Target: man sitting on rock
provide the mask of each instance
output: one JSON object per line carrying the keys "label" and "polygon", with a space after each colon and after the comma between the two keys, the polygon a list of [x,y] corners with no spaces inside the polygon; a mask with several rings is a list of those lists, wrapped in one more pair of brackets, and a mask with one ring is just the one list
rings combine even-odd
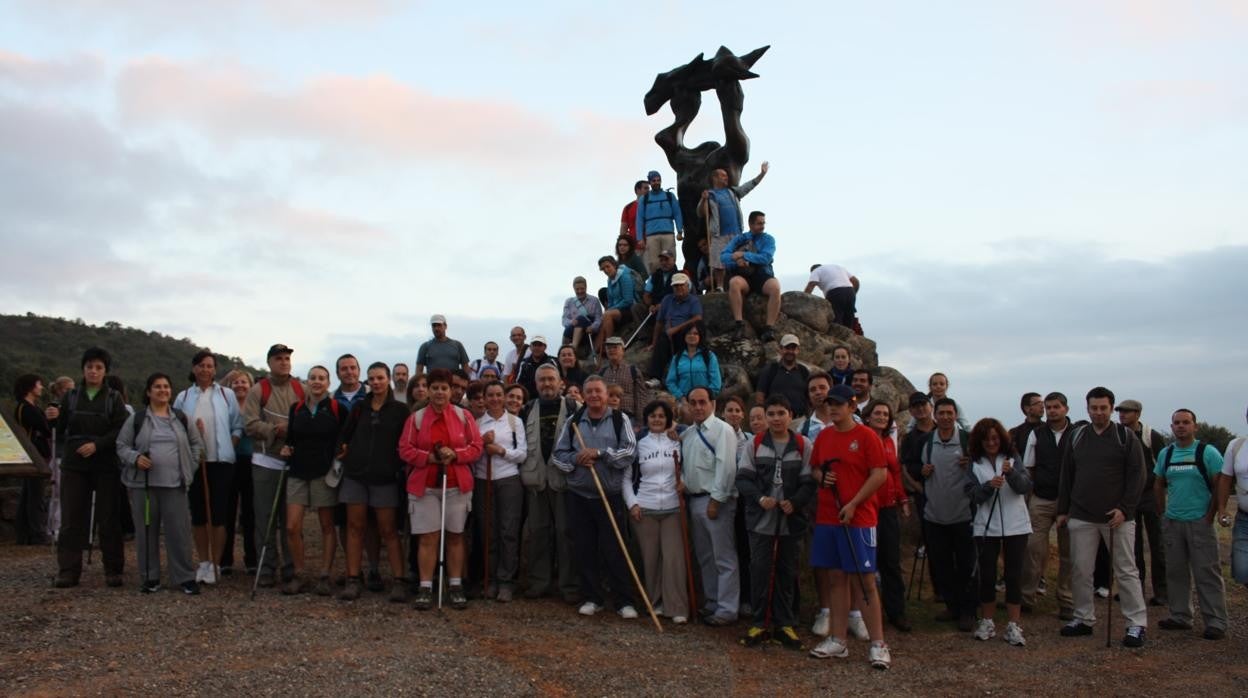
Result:
{"label": "man sitting on rock", "polygon": [[856,294],[859,288],[859,280],[838,264],[813,264],[810,269],[811,274],[804,292],[810,294],[817,286],[834,311],[836,323],[853,330],[856,319]]}
{"label": "man sitting on rock", "polygon": [[735,335],[737,339],[745,339],[745,328],[743,318],[743,304],[747,293],[759,293],[767,297],[765,328],[759,337],[762,342],[769,342],[775,339],[775,326],[780,311],[781,299],[781,285],[774,276],[772,264],[776,247],[774,237],[764,231],[766,222],[764,212],[752,211],[748,216],[749,231],[736,236],[724,250],[720,258],[729,277],[728,290],[729,305],[735,322]]}

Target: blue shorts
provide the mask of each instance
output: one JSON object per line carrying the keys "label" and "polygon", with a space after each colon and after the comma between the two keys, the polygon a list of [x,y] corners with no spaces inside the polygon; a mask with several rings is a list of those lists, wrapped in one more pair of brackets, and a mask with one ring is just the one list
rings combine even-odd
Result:
{"label": "blue shorts", "polygon": [[[810,559],[813,567],[853,572],[864,574],[876,572],[876,531],[874,527],[845,527],[837,525],[816,525],[813,534],[812,546]],[[853,545],[852,554],[850,548],[851,540]]]}

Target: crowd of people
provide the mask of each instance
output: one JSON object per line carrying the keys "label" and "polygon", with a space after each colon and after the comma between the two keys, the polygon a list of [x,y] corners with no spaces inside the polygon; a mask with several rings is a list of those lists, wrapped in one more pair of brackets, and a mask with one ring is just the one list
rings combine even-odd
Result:
{"label": "crowd of people", "polygon": [[[836,347],[828,367],[803,363],[798,336],[774,337],[780,289],[771,267],[775,244],[757,210],[742,222],[739,202],[767,173],[766,163],[758,177],[738,188],[719,175],[698,209],[713,220],[709,273],[677,268],[670,238],[682,230],[678,204],[655,171],[622,221],[617,256],[598,260],[609,284],[599,299],[578,276],[563,311],[564,340],[553,355],[545,338],[513,327],[506,355],[491,341],[476,361],[447,331],[447,317],[435,314],[414,365],[360,362],[352,353],[293,377],[290,346],[274,343],[267,351],[267,376],[222,369],[207,349],[191,356],[188,388],[161,372],[148,376],[138,411],[108,381],[112,356],[92,347],[81,356],[81,380],[57,379],[47,400],[40,377],[25,375],[16,382],[17,420],[55,469],[56,588],[76,587],[96,529],[107,586],[123,586],[123,520],[132,524],[142,593],[159,591],[162,579],[189,595],[236,572],[235,541],[256,587],[356,600],[368,589],[420,609],[557,596],[588,617],[611,607],[620,617],[725,626],[745,621],[741,642],[803,648],[798,585],[804,568],[813,568],[817,602],[811,628],[816,658],[845,658],[853,638],[865,642],[869,664],[884,669],[892,662],[884,628],[911,632],[901,551],[905,523],[917,518],[916,559],[923,558],[945,621],[983,641],[997,635],[997,597],[1004,591],[1005,642],[1025,647],[1024,623],[1044,585],[1053,528],[1060,550],[1055,590],[1065,637],[1092,634],[1096,596],[1115,586],[1127,627],[1123,645],[1142,647],[1147,623],[1146,570],[1151,571],[1152,603],[1169,607],[1161,629],[1192,629],[1191,583],[1195,581],[1205,639],[1224,637],[1228,619],[1214,525],[1231,526],[1224,508],[1236,484],[1233,575],[1248,585],[1248,451],[1238,439],[1224,453],[1195,439],[1195,414],[1182,408],[1171,415],[1172,444],[1139,421],[1143,406],[1098,386],[1085,395],[1088,421],[1071,422],[1062,393],[1026,393],[1019,404],[1026,419],[1010,430],[992,416],[969,423],[940,372],[901,406],[873,398],[873,370],[854,366],[849,346]],[[743,296],[757,292],[768,298],[760,341],[777,343],[778,356],[761,370],[751,395],[724,395],[719,361],[708,345],[698,292],[727,291],[738,335],[743,336]],[[807,290],[821,289],[841,323],[852,327],[857,279],[836,265],[815,265]],[[649,366],[629,364],[618,329],[644,311],[654,318]],[[320,560],[307,560],[303,521],[311,509],[320,527]],[[346,564],[339,589],[335,559],[341,544]],[[898,409],[908,409],[908,427],[899,427]]]}

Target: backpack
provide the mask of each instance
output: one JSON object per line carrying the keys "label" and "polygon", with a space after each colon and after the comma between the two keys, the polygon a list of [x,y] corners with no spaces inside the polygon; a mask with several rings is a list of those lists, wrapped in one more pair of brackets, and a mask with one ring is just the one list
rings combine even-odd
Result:
{"label": "backpack", "polygon": [[[1215,492],[1214,484],[1204,466],[1204,453],[1208,444],[1197,440],[1194,458],[1192,461],[1182,462],[1177,463],[1177,465],[1194,465],[1200,473],[1204,482],[1211,493]],[[1166,477],[1166,473],[1172,464],[1172,459],[1175,448],[1175,444],[1170,444],[1163,449],[1164,459],[1162,471],[1162,477]]]}
{"label": "backpack", "polygon": [[626,264],[621,265],[630,272],[633,280],[633,297],[632,301],[634,304],[641,303],[643,298],[644,288],[646,280],[640,272]]}
{"label": "backpack", "polygon": [[[622,410],[612,409],[611,416],[617,446],[620,444],[624,417]],[[579,422],[587,409],[587,406],[581,406],[573,415],[571,419],[574,424]]]}
{"label": "backpack", "polygon": [[[142,407],[135,412],[133,420],[133,430],[132,441],[136,441],[147,414],[147,407]],[[187,416],[181,409],[170,407],[170,409],[174,415],[181,423],[189,435],[189,421]]]}
{"label": "backpack", "polygon": [[[1117,422],[1113,422],[1112,425],[1115,430],[1119,445],[1125,447],[1129,442],[1129,433],[1127,427]],[[1079,442],[1090,425],[1087,421],[1077,425],[1076,431],[1073,432],[1071,438],[1071,447],[1072,451],[1076,448]]]}
{"label": "backpack", "polygon": [[[667,210],[666,214],[657,215],[643,215],[643,230],[640,231],[644,237],[644,230],[645,224],[651,220],[674,219],[676,210],[678,210],[678,205],[672,192],[669,190],[664,192],[667,205]],[[653,192],[647,191],[642,197],[642,203],[644,214],[650,214],[650,203],[662,203],[663,200],[651,198]]]}
{"label": "backpack", "polygon": [[[259,380],[261,391],[260,407],[263,409],[267,404],[272,394],[272,385],[268,377]],[[305,393],[299,380],[292,376],[290,379],[290,384],[299,402],[305,401]],[[335,417],[338,412],[335,409]]]}
{"label": "backpack", "polygon": [[[465,429],[467,428],[467,411],[457,405],[451,405],[454,411],[458,414]],[[426,408],[422,407],[413,414],[413,419],[418,429],[423,422],[423,418]]]}
{"label": "backpack", "polygon": [[[923,463],[930,463],[930,458],[932,449],[939,430],[934,427],[929,434],[923,447],[921,454]],[[963,454],[969,456],[968,444],[969,442],[969,435],[966,431],[959,428],[958,430],[961,449]]]}

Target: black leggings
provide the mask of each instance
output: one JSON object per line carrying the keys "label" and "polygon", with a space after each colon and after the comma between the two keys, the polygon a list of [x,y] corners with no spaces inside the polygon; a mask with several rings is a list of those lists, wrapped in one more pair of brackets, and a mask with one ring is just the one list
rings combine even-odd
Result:
{"label": "black leggings", "polygon": [[[230,509],[230,502],[234,487],[234,463],[206,462],[210,492],[209,496],[214,528],[226,526],[226,515]],[[203,486],[204,478],[201,467],[194,470],[194,477],[188,492],[192,525],[197,526],[204,526],[208,523]]]}
{"label": "black leggings", "polygon": [[1004,572],[1003,576],[1006,586],[1006,604],[1018,604],[1022,603],[1021,575],[1030,534],[1022,534],[1005,537],[988,537],[978,539],[979,547],[979,599],[981,603],[990,603],[996,600],[996,580],[997,560],[1004,550]]}

